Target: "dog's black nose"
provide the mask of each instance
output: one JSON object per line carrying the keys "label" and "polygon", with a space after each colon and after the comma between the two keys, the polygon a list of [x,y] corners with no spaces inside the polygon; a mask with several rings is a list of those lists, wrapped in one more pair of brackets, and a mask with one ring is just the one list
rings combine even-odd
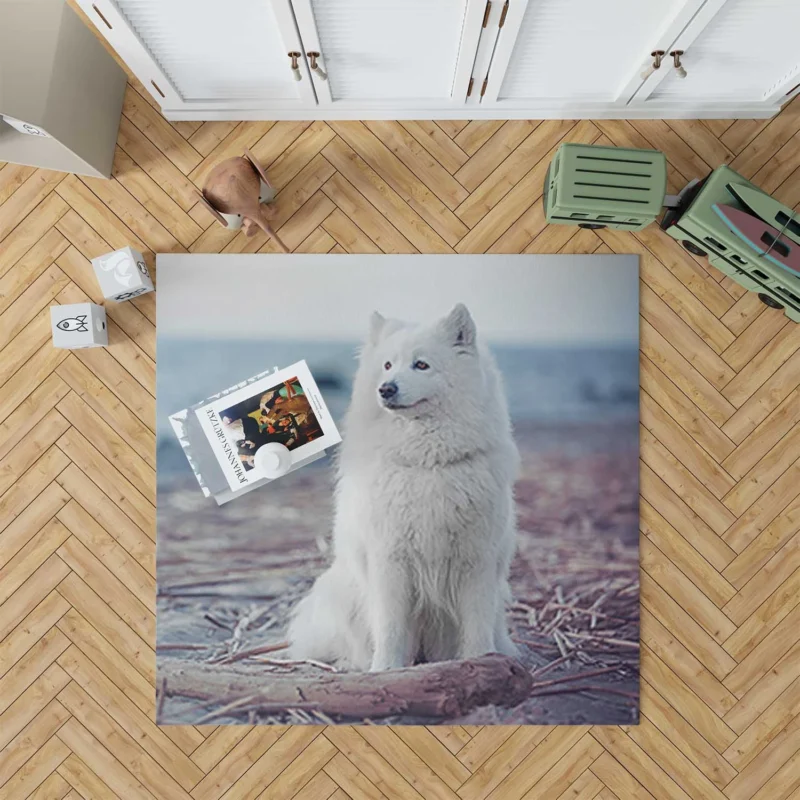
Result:
{"label": "dog's black nose", "polygon": [[388,381],[390,382],[385,382],[378,387],[378,392],[383,399],[389,399],[393,397],[397,394],[398,390],[397,384],[393,381]]}

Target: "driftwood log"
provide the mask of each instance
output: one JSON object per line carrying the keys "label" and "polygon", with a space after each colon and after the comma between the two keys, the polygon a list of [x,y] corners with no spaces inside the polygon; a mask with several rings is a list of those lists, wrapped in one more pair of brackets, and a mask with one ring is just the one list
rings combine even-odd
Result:
{"label": "driftwood log", "polygon": [[402,714],[434,718],[460,716],[475,708],[486,705],[514,706],[526,699],[531,692],[533,680],[528,670],[516,660],[499,654],[490,654],[479,658],[419,665],[414,667],[377,673],[340,673],[315,676],[270,673],[249,665],[218,665],[167,658],[159,658],[159,673],[168,696],[179,696],[225,703],[247,698],[252,708],[261,702],[273,710],[280,706],[314,708],[333,718],[342,719],[375,718]]}

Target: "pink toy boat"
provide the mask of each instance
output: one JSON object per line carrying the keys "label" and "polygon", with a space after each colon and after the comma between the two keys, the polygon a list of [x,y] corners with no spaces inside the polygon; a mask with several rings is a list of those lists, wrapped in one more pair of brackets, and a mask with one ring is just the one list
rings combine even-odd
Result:
{"label": "pink toy boat", "polygon": [[780,233],[780,231],[756,217],[729,205],[715,203],[712,208],[732,231],[760,255],[781,268],[795,274],[800,274],[800,245]]}

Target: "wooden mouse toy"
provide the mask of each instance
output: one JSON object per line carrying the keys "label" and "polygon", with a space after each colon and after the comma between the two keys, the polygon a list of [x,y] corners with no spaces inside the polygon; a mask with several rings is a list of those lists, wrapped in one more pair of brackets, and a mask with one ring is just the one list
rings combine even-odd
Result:
{"label": "wooden mouse toy", "polygon": [[270,217],[274,215],[274,209],[262,204],[271,202],[275,194],[264,171],[249,151],[245,149],[244,155],[227,159],[218,164],[208,175],[200,197],[207,208],[222,225],[230,229],[243,228],[247,236],[253,236],[259,227],[275,241],[283,252],[288,254],[289,250],[273,229],[269,221]]}

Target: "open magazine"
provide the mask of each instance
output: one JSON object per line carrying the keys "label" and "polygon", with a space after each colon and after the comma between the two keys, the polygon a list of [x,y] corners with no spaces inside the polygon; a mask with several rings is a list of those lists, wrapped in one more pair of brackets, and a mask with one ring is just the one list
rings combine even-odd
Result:
{"label": "open magazine", "polygon": [[170,421],[205,494],[214,497],[220,504],[271,480],[259,466],[258,450],[264,446],[278,444],[286,448],[291,458],[289,472],[320,458],[327,448],[339,443],[341,437],[305,361],[301,361],[283,369],[258,375],[171,416]]}

